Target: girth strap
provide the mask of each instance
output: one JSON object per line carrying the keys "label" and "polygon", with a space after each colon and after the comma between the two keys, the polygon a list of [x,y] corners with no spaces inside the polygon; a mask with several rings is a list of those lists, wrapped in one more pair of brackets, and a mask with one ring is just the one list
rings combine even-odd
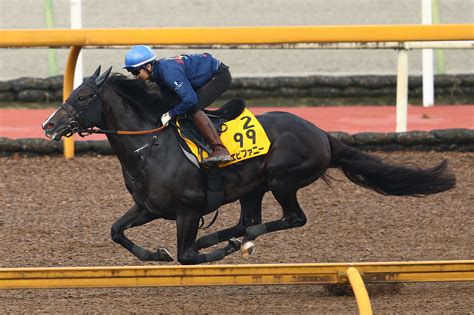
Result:
{"label": "girth strap", "polygon": [[211,167],[204,171],[207,176],[207,203],[206,208],[208,211],[212,211],[216,209],[223,204],[225,199],[224,192],[224,182],[222,174],[222,169],[215,167]]}

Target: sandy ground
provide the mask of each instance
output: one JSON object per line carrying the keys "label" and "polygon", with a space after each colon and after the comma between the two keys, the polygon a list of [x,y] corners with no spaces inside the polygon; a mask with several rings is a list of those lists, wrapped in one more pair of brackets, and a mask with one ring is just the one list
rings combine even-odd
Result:
{"label": "sandy ground", "polygon": [[[336,178],[331,189],[321,180],[299,191],[300,202],[308,218],[308,223],[302,228],[269,234],[257,239],[255,255],[247,262],[237,253],[219,263],[233,264],[246,263],[277,263],[444,260],[474,259],[474,220],[472,216],[474,153],[412,153],[375,153],[397,163],[414,162],[427,166],[448,158],[457,176],[457,187],[448,192],[423,198],[381,196],[352,184],[336,170],[331,170],[330,175]],[[0,158],[0,267],[27,267],[117,265],[144,265],[153,263],[142,263],[110,239],[110,226],[131,206],[131,198],[124,187],[119,164],[115,157],[80,156],[69,162],[60,157]],[[285,314],[357,313],[354,296],[333,296],[323,286],[302,286],[163,288],[17,290],[0,291],[0,313],[80,313],[87,312],[110,313],[272,313]],[[374,313],[465,313],[474,311],[474,283],[407,284],[369,286]],[[150,248],[165,247],[176,257],[175,222],[159,220],[131,230],[127,234],[138,243]],[[222,207],[216,223],[202,234],[233,225],[238,221],[239,205],[235,203]],[[264,220],[278,218],[282,211],[269,194],[264,200]]]}

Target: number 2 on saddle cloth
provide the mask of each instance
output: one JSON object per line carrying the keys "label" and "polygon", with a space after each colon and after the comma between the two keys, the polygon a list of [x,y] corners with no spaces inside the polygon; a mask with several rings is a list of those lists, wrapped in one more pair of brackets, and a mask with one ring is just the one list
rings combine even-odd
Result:
{"label": "number 2 on saddle cloth", "polygon": [[[270,142],[262,126],[252,112],[245,108],[237,118],[225,122],[217,129],[221,131],[220,137],[222,142],[228,150],[231,156],[231,161],[222,163],[217,166],[224,167],[251,158],[262,155],[267,154],[270,146]],[[197,145],[178,127],[178,133],[187,145],[187,148],[182,148],[194,156],[199,162],[208,156],[208,152],[201,146]],[[180,120],[177,120],[177,126],[180,127]]]}

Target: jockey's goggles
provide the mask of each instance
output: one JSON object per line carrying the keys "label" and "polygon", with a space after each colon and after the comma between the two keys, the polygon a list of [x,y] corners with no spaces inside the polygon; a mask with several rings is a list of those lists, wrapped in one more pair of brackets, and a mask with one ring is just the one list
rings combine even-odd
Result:
{"label": "jockey's goggles", "polygon": [[137,76],[140,72],[142,68],[141,65],[140,67],[134,68],[129,68],[127,69],[132,75]]}

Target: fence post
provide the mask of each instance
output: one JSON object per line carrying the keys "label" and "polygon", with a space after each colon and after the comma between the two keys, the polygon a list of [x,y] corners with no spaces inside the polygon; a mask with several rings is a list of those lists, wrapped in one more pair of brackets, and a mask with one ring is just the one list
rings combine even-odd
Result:
{"label": "fence post", "polygon": [[[82,9],[81,0],[71,0],[71,6],[70,10],[71,14],[71,29],[82,29]],[[74,89],[81,85],[83,81],[83,63],[82,52],[80,52],[77,58],[74,77],[74,81],[73,85]]]}
{"label": "fence post", "polygon": [[363,280],[358,270],[353,267],[347,269],[346,273],[357,301],[359,312],[360,315],[372,315],[372,309],[368,293]]}
{"label": "fence post", "polygon": [[398,59],[397,82],[396,109],[396,132],[407,132],[408,96],[408,49],[400,49],[398,52]]}
{"label": "fence post", "polygon": [[[423,82],[422,86],[423,94],[423,107],[430,107],[434,105],[434,75],[433,70],[434,66],[433,61],[433,49],[422,49],[422,72]],[[432,0],[422,0],[422,25],[432,25]]]}
{"label": "fence post", "polygon": [[[82,47],[78,46],[72,46],[67,61],[64,78],[63,85],[63,101],[66,101],[69,96],[73,90],[73,85],[74,75],[77,59]],[[72,159],[74,156],[74,140],[72,136],[68,138],[65,138],[64,143],[64,157],[67,159]]]}

